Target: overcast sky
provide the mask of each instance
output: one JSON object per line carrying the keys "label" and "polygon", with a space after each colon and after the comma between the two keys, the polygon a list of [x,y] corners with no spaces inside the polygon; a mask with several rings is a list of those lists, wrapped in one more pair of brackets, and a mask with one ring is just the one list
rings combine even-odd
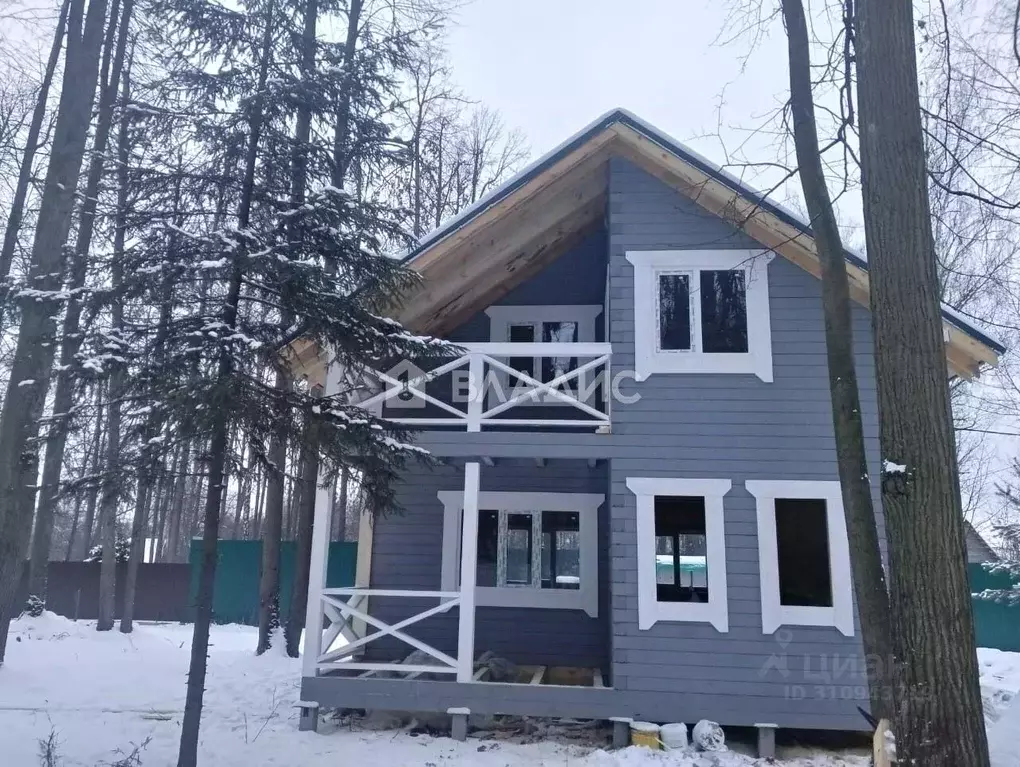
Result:
{"label": "overcast sky", "polygon": [[[448,39],[453,78],[469,96],[499,110],[509,126],[524,130],[536,158],[611,108],[624,107],[720,164],[726,157],[720,140],[711,137],[720,132],[730,153],[786,100],[786,47],[781,28],[773,23],[773,34],[758,45],[745,72],[740,67],[749,40],[727,44],[716,40],[727,28],[727,11],[733,0],[472,0],[459,11]],[[749,155],[761,161],[777,160],[777,149],[770,146],[772,138],[756,137]],[[723,125],[719,131],[720,100]]]}

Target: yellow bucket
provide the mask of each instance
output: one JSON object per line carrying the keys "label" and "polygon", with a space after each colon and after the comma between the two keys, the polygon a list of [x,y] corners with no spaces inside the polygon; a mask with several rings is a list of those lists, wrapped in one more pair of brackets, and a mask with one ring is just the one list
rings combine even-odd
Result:
{"label": "yellow bucket", "polygon": [[640,746],[655,750],[660,750],[660,738],[659,740],[660,729],[658,725],[646,722],[632,722],[630,726],[631,744],[635,746]]}

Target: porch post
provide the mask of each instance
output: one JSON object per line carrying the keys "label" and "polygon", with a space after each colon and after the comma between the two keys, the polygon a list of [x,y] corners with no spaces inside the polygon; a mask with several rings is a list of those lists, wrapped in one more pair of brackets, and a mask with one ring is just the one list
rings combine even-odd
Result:
{"label": "porch post", "polygon": [[[310,677],[317,675],[317,661],[322,653],[323,611],[321,597],[325,585],[332,517],[332,486],[325,486],[325,467],[321,461],[316,483],[314,514],[311,548],[302,665],[303,676]],[[339,366],[335,364],[328,364],[324,392],[326,396],[336,393],[340,372]]]}
{"label": "porch post", "polygon": [[460,576],[460,592],[457,682],[470,682],[473,676],[475,599],[477,546],[480,476],[480,464],[476,462],[468,462],[465,466]]}

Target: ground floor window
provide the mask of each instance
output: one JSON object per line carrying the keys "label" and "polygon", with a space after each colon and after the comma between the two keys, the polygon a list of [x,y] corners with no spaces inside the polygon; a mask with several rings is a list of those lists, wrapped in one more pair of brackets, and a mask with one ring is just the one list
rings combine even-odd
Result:
{"label": "ground floor window", "polygon": [[661,621],[708,622],[721,632],[728,632],[728,625],[723,498],[732,486],[730,480],[706,479],[628,477],[626,486],[636,495],[636,513],[639,629],[647,629]]}
{"label": "ground floor window", "polygon": [[854,636],[853,594],[848,540],[839,481],[754,480],[746,482],[747,490],[756,498],[763,632],[770,635],[783,625],[833,626],[846,636]]}
{"label": "ground floor window", "polygon": [[704,497],[655,496],[656,585],[657,600],[661,602],[707,602],[709,597],[707,570],[707,530]]}
{"label": "ground floor window", "polygon": [[476,585],[483,587],[507,587],[576,590],[580,588],[580,513],[565,511],[517,511],[481,510],[479,514]]}
{"label": "ground floor window", "polygon": [[[598,609],[598,508],[605,496],[597,494],[489,492],[479,493],[479,511],[476,562],[476,605],[491,606],[581,609],[595,617]],[[442,590],[459,589],[459,569],[463,518],[463,493],[459,491],[440,491],[439,497],[444,506]]]}

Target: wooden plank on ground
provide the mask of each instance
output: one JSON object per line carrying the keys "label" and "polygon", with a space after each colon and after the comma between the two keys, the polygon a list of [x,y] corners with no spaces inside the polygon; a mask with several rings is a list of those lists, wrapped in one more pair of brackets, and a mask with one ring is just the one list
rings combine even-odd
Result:
{"label": "wooden plank on ground", "polygon": [[893,763],[887,748],[886,732],[891,731],[891,723],[886,718],[879,721],[873,740],[873,763],[874,767],[890,767]]}
{"label": "wooden plank on ground", "polygon": [[545,675],[546,670],[546,666],[538,666],[535,670],[528,684],[537,685],[541,684],[543,676]]}

